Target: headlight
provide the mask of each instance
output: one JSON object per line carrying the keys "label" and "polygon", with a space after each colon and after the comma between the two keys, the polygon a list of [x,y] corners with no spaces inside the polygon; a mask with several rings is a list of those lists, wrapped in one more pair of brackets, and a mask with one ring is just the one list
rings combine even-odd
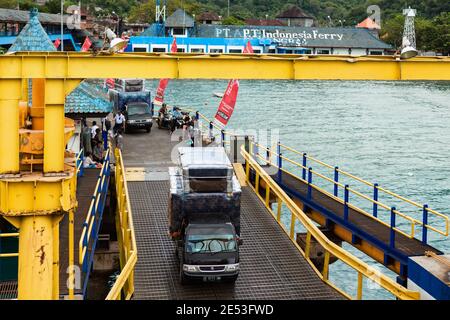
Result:
{"label": "headlight", "polygon": [[183,270],[187,272],[197,272],[198,270],[197,266],[189,265],[183,265]]}
{"label": "headlight", "polygon": [[239,264],[230,264],[232,265],[227,265],[225,269],[226,272],[231,272],[239,270]]}
{"label": "headlight", "polygon": [[137,121],[133,120],[130,120],[128,122],[131,124],[133,124]]}

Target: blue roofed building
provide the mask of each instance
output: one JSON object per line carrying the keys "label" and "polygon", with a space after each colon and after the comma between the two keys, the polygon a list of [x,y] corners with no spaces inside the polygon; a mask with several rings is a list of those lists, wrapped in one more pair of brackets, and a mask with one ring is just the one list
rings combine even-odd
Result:
{"label": "blue roofed building", "polygon": [[178,52],[195,53],[242,53],[247,42],[252,44],[255,53],[284,54],[361,55],[383,55],[388,53],[392,48],[367,29],[352,27],[316,27],[311,23],[284,25],[248,25],[244,26],[211,24],[196,22],[194,18],[181,9],[177,9],[167,20],[153,24],[139,36],[130,37],[130,41],[126,51],[131,52],[151,52],[160,53],[169,52],[174,36],[177,40]]}
{"label": "blue roofed building", "polygon": [[83,118],[92,118],[103,117],[111,112],[112,112],[112,104],[109,100],[108,89],[104,88],[100,83],[92,81],[84,81],[73,91],[66,97],[65,110],[66,116],[74,119]]}
{"label": "blue roofed building", "polygon": [[[10,49],[13,43],[17,43],[16,38],[27,28],[34,30],[39,29],[39,34],[43,31],[53,43],[56,39],[61,39],[61,15],[44,13],[38,13],[37,9],[32,9],[31,12],[20,10],[6,9],[0,8],[0,46],[11,50],[12,51],[20,51],[16,49]],[[79,50],[79,46],[75,43],[70,30],[65,26],[63,35],[64,49],[67,51]],[[35,43],[35,48],[40,48],[39,44]],[[64,20],[67,20],[67,16],[64,16]]]}
{"label": "blue roofed building", "polygon": [[38,13],[37,9],[32,9],[30,12],[30,17],[29,21],[22,30],[17,37],[14,42],[9,49],[8,52],[31,51],[56,51],[55,46],[48,36],[46,32],[42,26],[38,18],[39,13]]}

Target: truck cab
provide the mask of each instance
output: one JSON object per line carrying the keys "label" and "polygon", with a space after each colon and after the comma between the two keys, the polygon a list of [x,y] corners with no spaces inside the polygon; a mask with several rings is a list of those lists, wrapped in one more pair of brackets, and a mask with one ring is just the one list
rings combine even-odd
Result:
{"label": "truck cab", "polygon": [[179,246],[183,251],[179,253],[180,257],[180,282],[185,283],[188,277],[200,279],[204,281],[220,281],[220,280],[233,282],[237,279],[239,272],[239,245],[243,242],[236,233],[234,226],[230,223],[213,224],[195,223],[190,223],[186,229],[182,240],[180,240]]}
{"label": "truck cab", "polygon": [[129,102],[125,107],[125,117],[126,121],[125,126],[125,130],[128,131],[131,129],[145,129],[148,134],[151,130],[153,122],[153,113],[151,108],[148,103],[142,102]]}

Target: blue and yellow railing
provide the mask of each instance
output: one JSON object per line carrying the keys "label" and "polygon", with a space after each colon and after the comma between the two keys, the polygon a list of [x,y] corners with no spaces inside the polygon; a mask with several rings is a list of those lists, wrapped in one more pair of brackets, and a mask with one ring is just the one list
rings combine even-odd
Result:
{"label": "blue and yellow railing", "polygon": [[108,149],[104,158],[103,163],[92,198],[83,227],[79,243],[79,263],[82,267],[82,271],[85,273],[85,277],[83,287],[83,296],[86,296],[88,282],[92,265],[101,225],[109,186],[111,165],[110,167],[110,149]]}
{"label": "blue and yellow railing", "polygon": [[[308,197],[312,196],[310,190],[314,189],[325,194],[331,198],[344,205],[344,220],[348,221],[348,212],[349,208],[373,219],[391,230],[389,242],[390,247],[395,248],[395,234],[398,233],[412,239],[417,237],[416,226],[422,227],[422,236],[419,240],[426,244],[428,239],[428,229],[442,236],[448,237],[450,220],[448,216],[430,208],[427,204],[420,204],[397,194],[375,183],[369,182],[337,167],[328,164],[307,154],[280,143],[276,144],[276,152],[272,149],[253,142],[252,155],[256,158],[277,169],[279,173],[285,173],[299,180],[308,185]],[[363,209],[350,198],[352,194],[356,196],[363,201],[367,201],[370,205],[372,212]],[[410,224],[409,232],[402,231],[396,224],[397,216],[403,219]],[[410,213],[415,211],[408,208],[401,211],[396,208],[400,205],[411,206],[416,209],[421,219],[404,212],[409,209]],[[350,187],[350,183],[363,185],[373,191],[370,195],[354,187]],[[381,201],[382,194],[396,200],[396,206],[387,204]],[[330,185],[333,191],[328,191],[317,183],[315,177]],[[330,177],[313,169],[312,163],[330,172]],[[381,219],[383,210],[388,213],[390,224]],[[431,224],[429,218],[430,214],[435,217],[434,221],[435,225],[442,224],[440,228]],[[299,160],[286,157],[289,153],[299,157]],[[286,168],[285,163],[289,163],[294,170]],[[348,183],[344,184],[340,181],[345,177]],[[282,179],[280,174],[278,180]]]}
{"label": "blue and yellow railing", "polygon": [[[295,203],[261,166],[256,160],[253,155],[245,150],[244,146],[242,146],[241,153],[245,160],[245,171],[248,184],[263,203],[271,214],[291,240],[296,247],[306,259],[319,277],[326,283],[335,289],[349,299],[362,299],[364,290],[363,279],[366,278],[378,284],[384,289],[400,299],[411,300],[416,300],[420,298],[419,293],[407,289],[368,265],[328,239],[312,221]],[[356,293],[354,296],[344,291],[331,282],[329,276],[330,272],[329,263],[332,255],[357,272],[357,278]],[[311,239],[315,239],[325,250],[323,270],[319,270],[311,260],[310,256],[311,244]],[[306,229],[306,242],[304,250],[296,241],[295,234],[296,236],[295,227],[298,222]],[[287,209],[290,215],[290,227],[289,230],[281,220],[282,210],[283,207]],[[260,181],[266,185],[264,198],[260,193]],[[273,207],[271,204],[271,195],[276,197]],[[255,174],[254,184],[252,185],[251,172]]]}
{"label": "blue and yellow railing", "polygon": [[79,153],[77,155],[76,159],[76,163],[77,177],[79,177],[83,176],[84,170],[83,164],[84,156],[84,151],[82,148]]}
{"label": "blue and yellow railing", "polygon": [[116,194],[117,198],[117,207],[116,218],[117,234],[120,247],[120,259],[121,271],[108,295],[105,300],[119,300],[121,299],[130,300],[134,292],[134,270],[137,260],[137,250],[136,241],[131,208],[122,154],[120,150],[116,148],[115,153],[115,160],[116,164],[115,169]]}

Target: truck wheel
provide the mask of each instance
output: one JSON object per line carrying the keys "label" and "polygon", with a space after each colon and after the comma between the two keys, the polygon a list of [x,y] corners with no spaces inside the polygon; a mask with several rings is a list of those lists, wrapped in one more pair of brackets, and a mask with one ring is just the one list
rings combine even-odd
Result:
{"label": "truck wheel", "polygon": [[146,130],[147,133],[150,133],[151,131],[151,127],[147,127]]}

